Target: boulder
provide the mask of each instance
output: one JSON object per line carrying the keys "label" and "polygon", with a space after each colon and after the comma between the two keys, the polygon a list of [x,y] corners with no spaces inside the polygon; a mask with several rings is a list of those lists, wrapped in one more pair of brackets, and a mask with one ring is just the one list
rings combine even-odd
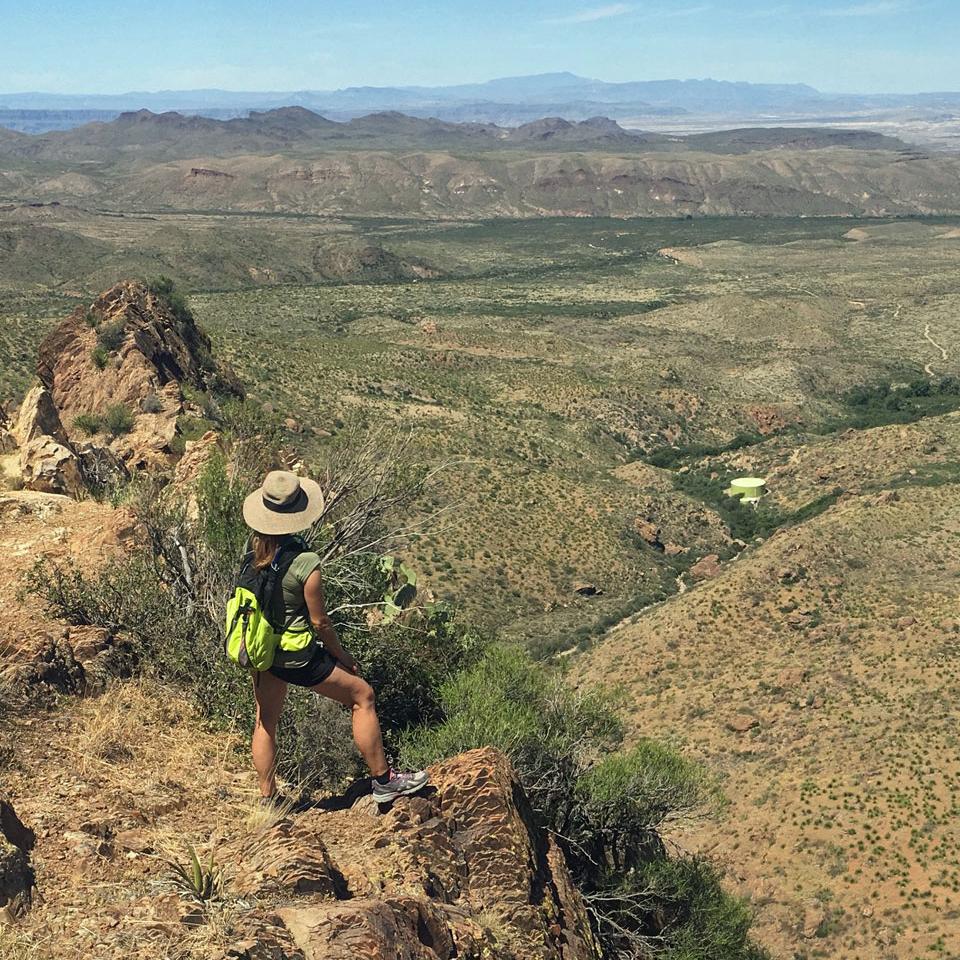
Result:
{"label": "boulder", "polygon": [[715,554],[711,554],[704,557],[691,567],[689,573],[696,580],[700,581],[714,578],[720,574],[721,568],[719,556]]}
{"label": "boulder", "polygon": [[470,905],[472,913],[487,912],[521,933],[523,939],[538,939],[556,944],[556,954],[567,960],[586,960],[594,955],[594,943],[584,903],[574,887],[565,861],[536,825],[532,811],[509,761],[497,751],[486,747],[460,755],[431,769],[432,783],[436,786],[441,816],[453,826],[452,847],[464,861],[467,882],[461,898]]}
{"label": "boulder", "polygon": [[730,731],[738,733],[744,733],[759,726],[760,722],[758,718],[748,714],[736,714],[727,720],[726,725]]}
{"label": "boulder", "polygon": [[307,960],[439,960],[449,960],[460,955],[455,945],[450,926],[440,909],[422,898],[406,897],[392,897],[381,899],[364,899],[280,909],[277,913]]}
{"label": "boulder", "polygon": [[20,466],[24,489],[50,493],[61,494],[78,498],[85,488],[80,460],[74,452],[49,435],[41,435],[33,438],[21,449]]}
{"label": "boulder", "polygon": [[343,893],[341,877],[331,861],[326,848],[319,836],[295,823],[284,819],[263,832],[256,845],[242,860],[242,869],[238,874],[236,888],[243,895],[308,894],[316,893],[334,898]]}
{"label": "boulder", "polygon": [[660,552],[664,552],[665,548],[661,538],[661,527],[651,520],[641,517],[637,517],[634,521],[634,529],[644,542]]}
{"label": "boulder", "polygon": [[823,906],[819,901],[811,900],[805,906],[804,913],[801,924],[801,932],[804,939],[813,939],[818,935],[826,918]]}
{"label": "boulder", "polygon": [[83,666],[77,662],[73,646],[66,638],[47,638],[32,660],[14,669],[11,680],[11,689],[28,699],[43,701],[49,700],[57,693],[82,694],[85,689],[85,672]]}
{"label": "boulder", "polygon": [[603,590],[594,584],[586,581],[576,581],[573,586],[574,592],[580,596],[589,597],[602,595]]}
{"label": "boulder", "polygon": [[43,386],[35,386],[28,391],[21,406],[17,421],[11,431],[18,445],[23,446],[37,437],[47,435],[64,445],[68,443],[67,434],[63,427],[60,416],[51,393]]}
{"label": "boulder", "polygon": [[[358,799],[349,792],[330,811],[308,810],[281,821],[223,855],[239,865],[235,885],[242,896],[266,897],[280,906],[275,913],[306,960],[371,958],[417,960],[473,956],[497,960],[593,960],[598,954],[583,900],[575,887],[562,851],[539,827],[508,759],[488,747],[462,754],[431,768],[431,787],[416,796],[397,800],[388,812],[378,811],[368,792]],[[238,956],[253,956],[246,947]]]}

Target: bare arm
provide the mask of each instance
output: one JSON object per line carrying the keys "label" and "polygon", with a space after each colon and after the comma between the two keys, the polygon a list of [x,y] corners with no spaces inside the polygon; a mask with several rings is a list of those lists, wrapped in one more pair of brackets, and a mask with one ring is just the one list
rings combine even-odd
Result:
{"label": "bare arm", "polygon": [[304,597],[307,607],[311,624],[327,651],[346,668],[354,673],[358,670],[356,660],[342,648],[331,620],[326,612],[322,577],[319,570],[314,570],[307,579],[304,585]]}

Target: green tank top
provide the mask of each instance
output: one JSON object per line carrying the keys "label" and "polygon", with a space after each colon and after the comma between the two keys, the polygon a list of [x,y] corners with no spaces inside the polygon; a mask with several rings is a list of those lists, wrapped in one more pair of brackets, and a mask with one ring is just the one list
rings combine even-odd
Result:
{"label": "green tank top", "polygon": [[293,560],[284,576],[281,584],[283,592],[286,622],[293,618],[288,629],[295,633],[310,628],[309,615],[304,603],[304,585],[311,574],[321,566],[322,561],[316,552],[305,552],[300,554]]}

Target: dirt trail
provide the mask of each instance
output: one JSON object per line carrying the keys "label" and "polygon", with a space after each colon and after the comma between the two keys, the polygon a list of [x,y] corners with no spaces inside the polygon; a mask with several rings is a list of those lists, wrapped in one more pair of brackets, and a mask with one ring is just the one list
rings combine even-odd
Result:
{"label": "dirt trail", "polygon": [[[925,339],[941,353],[941,360],[946,363],[949,359],[948,351],[941,345],[934,340],[930,334],[931,325],[927,322],[923,335]],[[924,368],[925,373],[931,377],[935,376],[931,363],[927,363]]]}
{"label": "dirt trail", "polygon": [[[927,322],[922,337],[940,352],[942,362],[946,363],[949,359],[949,352],[931,336],[931,324]],[[927,376],[931,378],[937,376],[930,362],[924,365],[924,371]],[[895,321],[899,319],[903,309],[903,304],[898,304],[893,317]]]}

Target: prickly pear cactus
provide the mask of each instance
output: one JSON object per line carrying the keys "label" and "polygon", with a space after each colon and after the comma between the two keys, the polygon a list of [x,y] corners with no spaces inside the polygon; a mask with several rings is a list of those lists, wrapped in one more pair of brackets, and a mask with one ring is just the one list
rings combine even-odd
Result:
{"label": "prickly pear cactus", "polygon": [[383,556],[380,562],[380,569],[385,574],[387,585],[383,595],[384,603],[384,622],[390,622],[397,617],[415,601],[417,594],[417,574],[403,562],[392,556]]}

